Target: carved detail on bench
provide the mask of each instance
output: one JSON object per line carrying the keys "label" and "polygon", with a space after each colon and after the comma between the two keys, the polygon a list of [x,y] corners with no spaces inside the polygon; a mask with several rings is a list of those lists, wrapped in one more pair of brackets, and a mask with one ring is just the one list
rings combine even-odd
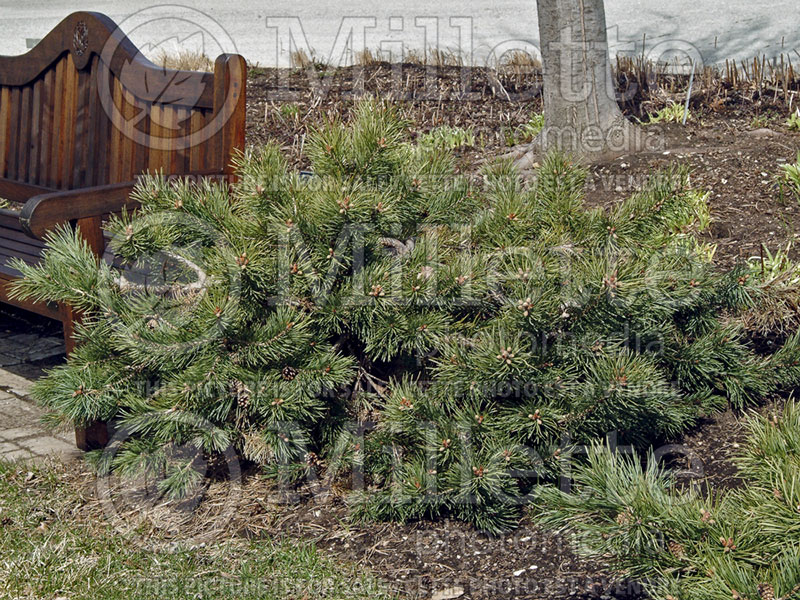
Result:
{"label": "carved detail on bench", "polygon": [[76,54],[80,57],[84,55],[89,45],[89,31],[85,22],[81,20],[76,24],[73,37],[73,47]]}

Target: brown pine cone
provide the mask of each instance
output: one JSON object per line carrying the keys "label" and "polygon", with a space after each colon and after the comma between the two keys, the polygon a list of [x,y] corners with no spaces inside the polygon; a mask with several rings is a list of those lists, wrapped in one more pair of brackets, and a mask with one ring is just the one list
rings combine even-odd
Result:
{"label": "brown pine cone", "polygon": [[670,552],[674,557],[680,559],[685,556],[685,549],[683,545],[678,542],[674,541],[669,541],[667,545]]}
{"label": "brown pine cone", "polygon": [[231,393],[236,399],[238,406],[242,408],[248,408],[250,401],[250,397],[251,391],[247,388],[243,382],[237,380],[231,383]]}
{"label": "brown pine cone", "polygon": [[775,592],[774,588],[771,584],[765,583],[761,583],[758,587],[759,594],[762,600],[775,600]]}

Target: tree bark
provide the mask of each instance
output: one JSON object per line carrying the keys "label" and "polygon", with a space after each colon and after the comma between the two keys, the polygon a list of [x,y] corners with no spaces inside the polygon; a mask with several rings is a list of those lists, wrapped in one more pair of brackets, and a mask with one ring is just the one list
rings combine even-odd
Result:
{"label": "tree bark", "polygon": [[554,148],[590,159],[602,158],[636,150],[640,146],[639,131],[622,114],[617,103],[609,56],[604,7],[604,0],[537,0],[539,28],[543,70],[544,128],[534,144],[533,150],[546,151]]}

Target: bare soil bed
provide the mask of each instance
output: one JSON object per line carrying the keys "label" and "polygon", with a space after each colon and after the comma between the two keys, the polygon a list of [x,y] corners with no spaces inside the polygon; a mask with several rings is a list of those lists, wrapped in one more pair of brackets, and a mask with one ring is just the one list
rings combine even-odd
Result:
{"label": "bare soil bed", "polygon": [[[725,96],[711,97],[711,91],[695,86],[688,124],[647,125],[664,138],[664,151],[641,153],[590,165],[586,202],[595,205],[610,205],[626,197],[644,184],[652,171],[676,162],[691,166],[694,186],[710,192],[713,222],[707,238],[718,246],[716,258],[721,266],[728,266],[737,259],[760,255],[762,243],[772,251],[797,238],[800,227],[800,203],[791,197],[781,199],[776,179],[780,164],[794,161],[800,148],[800,133],[790,131],[783,125],[791,111],[782,103],[750,91],[725,90]],[[296,167],[308,166],[302,152],[306,131],[326,118],[346,118],[357,99],[367,93],[396,100],[410,122],[412,137],[443,125],[473,128],[477,145],[457,151],[462,170],[473,173],[484,159],[507,153],[517,130],[542,108],[540,77],[535,73],[495,74],[486,70],[420,66],[378,64],[359,68],[345,68],[334,71],[252,70],[248,81],[247,143],[278,142]],[[629,117],[647,120],[647,114],[665,106],[669,100],[683,98],[657,89],[635,93],[624,108]]]}

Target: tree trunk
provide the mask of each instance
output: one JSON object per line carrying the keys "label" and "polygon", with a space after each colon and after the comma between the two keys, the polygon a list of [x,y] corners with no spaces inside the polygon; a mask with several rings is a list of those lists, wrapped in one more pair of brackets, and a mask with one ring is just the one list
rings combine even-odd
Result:
{"label": "tree trunk", "polygon": [[544,127],[534,146],[536,150],[545,151],[555,148],[591,159],[602,158],[636,150],[640,144],[637,128],[628,122],[622,114],[617,103],[609,56],[603,0],[537,0],[539,29],[543,68]]}

